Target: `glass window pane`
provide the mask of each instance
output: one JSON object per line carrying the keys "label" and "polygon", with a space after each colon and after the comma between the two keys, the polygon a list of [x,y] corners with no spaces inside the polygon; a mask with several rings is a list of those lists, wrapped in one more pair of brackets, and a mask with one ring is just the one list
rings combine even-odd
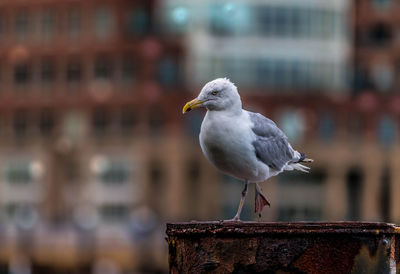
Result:
{"label": "glass window pane", "polygon": [[41,30],[42,36],[44,40],[50,40],[52,37],[54,33],[55,27],[55,18],[54,11],[52,10],[46,10],[42,12],[41,17]]}
{"label": "glass window pane", "polygon": [[124,222],[128,220],[129,214],[129,208],[127,205],[123,204],[107,204],[100,206],[99,211],[100,211],[100,215],[103,221],[112,223],[119,222]]}
{"label": "glass window pane", "polygon": [[5,179],[8,183],[13,184],[26,184],[30,183],[34,181],[33,174],[31,169],[32,163],[32,161],[24,160],[16,160],[6,163],[5,168]]}
{"label": "glass window pane", "polygon": [[73,89],[78,87],[77,86],[81,83],[82,79],[82,64],[79,58],[72,57],[68,58],[68,59],[66,75],[66,79],[68,86],[69,89]]}
{"label": "glass window pane", "polygon": [[92,124],[93,130],[96,135],[101,135],[105,134],[110,124],[110,120],[109,113],[107,110],[103,109],[96,109],[93,114],[92,119]]}
{"label": "glass window pane", "polygon": [[16,137],[23,137],[26,135],[28,126],[28,116],[26,112],[27,111],[22,110],[15,112],[13,119],[13,127],[14,133]]}
{"label": "glass window pane", "polygon": [[397,130],[395,121],[389,116],[384,116],[379,120],[378,131],[378,136],[380,144],[385,147],[390,147],[395,142],[396,138],[396,132]]}
{"label": "glass window pane", "polygon": [[30,80],[31,74],[30,67],[29,65],[25,63],[20,63],[22,64],[17,64],[14,68],[14,83],[18,86],[23,86],[27,84]]}
{"label": "glass window pane", "polygon": [[112,33],[114,24],[114,17],[112,12],[109,8],[103,7],[96,9],[95,14],[95,33],[98,38],[107,38]]}
{"label": "glass window pane", "polygon": [[111,162],[108,168],[102,172],[100,176],[100,180],[105,183],[113,184],[117,184],[126,183],[129,177],[129,171],[126,166],[120,163],[112,162]]}
{"label": "glass window pane", "polygon": [[26,38],[28,34],[29,28],[29,21],[28,12],[25,10],[22,10],[18,11],[15,17],[15,32],[17,40],[24,41]]}
{"label": "glass window pane", "polygon": [[74,8],[69,10],[67,16],[67,32],[69,37],[72,38],[78,38],[81,32],[82,18],[81,11],[78,9]]}
{"label": "glass window pane", "polygon": [[150,30],[150,20],[149,11],[142,7],[135,7],[127,13],[126,22],[126,26],[129,34],[132,35],[142,35],[148,33]]}
{"label": "glass window pane", "polygon": [[51,110],[47,109],[41,111],[39,119],[39,129],[42,135],[47,136],[51,135],[55,125],[54,118],[54,114]]}
{"label": "glass window pane", "polygon": [[126,55],[125,57],[124,55],[121,65],[121,80],[122,88],[127,89],[131,89],[135,79],[136,75],[136,67],[134,58],[130,55]]}
{"label": "glass window pane", "polygon": [[162,84],[170,86],[176,85],[178,84],[179,76],[179,65],[177,59],[173,57],[165,57],[160,61],[158,70],[158,74],[157,74],[159,82]]}
{"label": "glass window pane", "polygon": [[121,113],[120,122],[121,129],[123,134],[131,134],[131,133],[136,125],[137,123],[137,118],[133,110],[126,108],[128,109],[123,109]]}
{"label": "glass window pane", "polygon": [[96,58],[94,66],[94,78],[97,80],[107,80],[111,79],[112,75],[112,67],[110,58],[107,57],[109,56],[101,55]]}
{"label": "glass window pane", "polygon": [[324,113],[324,114],[320,116],[319,126],[320,136],[324,141],[330,141],[333,139],[334,135],[335,127],[335,123],[333,118],[331,114],[329,113]]}
{"label": "glass window pane", "polygon": [[43,59],[41,65],[41,80],[43,84],[48,85],[54,83],[54,82],[56,78],[56,71],[55,64],[53,60],[49,58],[45,58],[47,59]]}

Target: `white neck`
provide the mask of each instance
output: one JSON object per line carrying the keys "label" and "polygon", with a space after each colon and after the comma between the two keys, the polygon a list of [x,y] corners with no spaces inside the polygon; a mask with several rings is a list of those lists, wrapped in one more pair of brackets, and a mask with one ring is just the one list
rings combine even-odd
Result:
{"label": "white neck", "polygon": [[240,105],[240,107],[234,106],[232,106],[232,107],[221,110],[214,110],[206,109],[208,110],[207,113],[223,114],[227,116],[238,116],[242,114],[242,109]]}

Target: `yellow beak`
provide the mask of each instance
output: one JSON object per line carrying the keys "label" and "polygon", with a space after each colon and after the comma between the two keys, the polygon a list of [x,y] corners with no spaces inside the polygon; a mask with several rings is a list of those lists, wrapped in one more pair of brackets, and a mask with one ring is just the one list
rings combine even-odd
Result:
{"label": "yellow beak", "polygon": [[198,107],[201,106],[202,103],[204,103],[204,101],[201,101],[196,98],[189,102],[185,104],[185,106],[183,108],[182,112],[183,114],[192,110],[193,109]]}

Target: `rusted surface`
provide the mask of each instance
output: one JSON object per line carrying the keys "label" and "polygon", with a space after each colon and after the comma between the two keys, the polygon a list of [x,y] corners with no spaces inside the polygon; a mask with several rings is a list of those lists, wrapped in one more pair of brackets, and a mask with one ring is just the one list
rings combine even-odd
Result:
{"label": "rusted surface", "polygon": [[328,223],[269,223],[247,222],[242,223],[214,222],[193,222],[189,223],[173,223],[167,224],[167,232],[169,248],[170,273],[394,273],[399,270],[400,252],[400,229],[393,224],[381,223],[342,222]]}

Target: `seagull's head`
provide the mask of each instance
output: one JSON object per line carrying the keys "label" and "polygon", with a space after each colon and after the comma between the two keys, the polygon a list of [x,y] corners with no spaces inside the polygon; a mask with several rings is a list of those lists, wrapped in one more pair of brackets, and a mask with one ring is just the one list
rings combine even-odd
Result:
{"label": "seagull's head", "polygon": [[241,100],[238,92],[236,87],[229,79],[225,78],[219,78],[214,80],[207,83],[202,89],[198,97],[191,101],[186,104],[183,108],[183,113],[189,112],[191,110],[198,107],[204,107],[208,110],[222,111],[225,110],[241,110]]}

